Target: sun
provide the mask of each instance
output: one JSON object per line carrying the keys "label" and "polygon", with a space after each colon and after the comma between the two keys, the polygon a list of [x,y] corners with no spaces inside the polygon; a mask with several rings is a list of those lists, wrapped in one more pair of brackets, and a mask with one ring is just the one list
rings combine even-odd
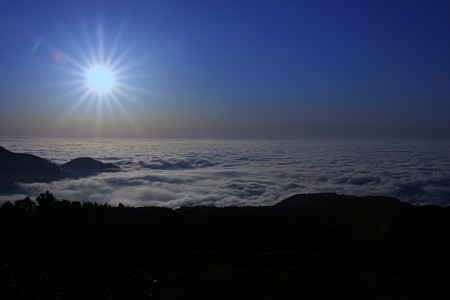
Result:
{"label": "sun", "polygon": [[85,73],[86,80],[88,85],[94,92],[101,93],[105,93],[111,91],[113,87],[114,83],[114,79],[113,72],[108,69],[109,68],[103,67],[93,67],[87,69]]}
{"label": "sun", "polygon": [[71,79],[67,80],[69,93],[71,97],[75,100],[77,106],[90,106],[89,104],[93,102],[102,102],[101,106],[94,106],[98,109],[102,109],[103,105],[109,105],[109,110],[112,110],[112,106],[116,106],[121,110],[123,110],[122,104],[135,95],[138,89],[130,83],[126,82],[133,72],[133,68],[137,63],[127,57],[130,53],[131,49],[126,47],[121,47],[120,34],[111,44],[105,41],[103,29],[100,25],[95,32],[96,36],[92,37],[90,34],[86,33],[85,38],[86,42],[83,48],[83,43],[71,42],[68,47],[72,51],[67,51],[55,50],[54,60],[64,66],[64,69]]}
{"label": "sun", "polygon": [[126,35],[125,27],[121,27],[116,34],[105,34],[102,24],[92,27],[82,26],[82,34],[66,35],[64,47],[49,46],[55,64],[61,72],[61,77],[54,83],[62,88],[60,99],[64,101],[67,106],[65,113],[60,115],[59,122],[63,123],[69,121],[78,124],[95,123],[100,130],[107,124],[130,124],[134,126],[135,122],[132,112],[139,110],[143,97],[150,97],[150,93],[147,88],[140,87],[147,73],[142,71],[148,59],[148,51],[144,53],[139,51],[139,45],[135,43],[135,39]]}

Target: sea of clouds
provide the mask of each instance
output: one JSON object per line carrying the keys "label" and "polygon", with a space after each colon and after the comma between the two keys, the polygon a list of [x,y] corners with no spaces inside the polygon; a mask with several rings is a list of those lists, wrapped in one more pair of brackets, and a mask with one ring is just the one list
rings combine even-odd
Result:
{"label": "sea of clouds", "polygon": [[27,195],[34,197],[48,189],[59,199],[84,201],[135,206],[154,205],[168,207],[176,207],[192,205],[214,205],[219,206],[242,205],[271,205],[297,193],[335,192],[340,194],[393,196],[405,201],[422,204],[450,204],[450,145],[448,141],[411,140],[407,141],[317,140],[291,141],[202,141],[126,140],[78,140],[56,139],[41,140],[3,139],[0,144],[11,151],[38,155],[59,165],[78,157],[91,157],[107,163],[114,163],[122,168],[122,172],[100,174],[92,177],[59,181],[47,184],[43,183],[23,184],[26,194],[2,196],[0,200],[15,200]]}

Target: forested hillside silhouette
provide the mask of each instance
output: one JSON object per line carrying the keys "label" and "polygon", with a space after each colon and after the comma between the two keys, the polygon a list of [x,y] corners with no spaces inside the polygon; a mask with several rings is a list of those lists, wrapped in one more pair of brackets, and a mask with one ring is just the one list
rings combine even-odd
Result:
{"label": "forested hillside silhouette", "polygon": [[79,299],[83,297],[105,299],[266,299],[372,298],[395,299],[401,298],[440,299],[450,296],[448,284],[450,265],[450,208],[434,206],[413,206],[393,198],[377,197],[358,197],[330,194],[296,195],[272,207],[185,207],[173,210],[168,208],[150,207],[137,208],[94,203],[60,200],[47,190],[33,201],[29,198],[4,203],[0,209],[1,279],[0,293],[3,299]]}

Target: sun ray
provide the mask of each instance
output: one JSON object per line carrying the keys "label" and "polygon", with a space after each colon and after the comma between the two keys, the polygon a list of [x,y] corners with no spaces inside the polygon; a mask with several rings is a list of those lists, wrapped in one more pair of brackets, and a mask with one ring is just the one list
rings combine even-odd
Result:
{"label": "sun ray", "polygon": [[120,43],[121,43],[122,37],[124,30],[124,26],[120,26],[122,27],[119,29],[118,33],[114,39],[113,43],[111,46],[105,61],[106,66],[107,65],[112,65],[112,61],[113,62],[115,57]]}
{"label": "sun ray", "polygon": [[83,29],[85,42],[89,55],[90,60],[90,64],[92,64],[96,65],[100,62],[98,62],[97,51],[95,51],[94,44],[91,39],[91,37],[88,32],[87,25],[84,24],[82,25]]}
{"label": "sun ray", "polygon": [[[125,23],[121,24],[117,33],[113,36],[109,44],[104,26],[97,24],[93,30],[89,30],[86,22],[81,21],[81,27],[82,33],[81,37],[84,42],[78,43],[68,36],[70,49],[63,49],[64,61],[55,65],[66,75],[53,84],[68,88],[62,96],[62,101],[70,101],[68,109],[56,120],[60,126],[67,120],[69,125],[76,121],[78,130],[86,130],[94,125],[91,129],[97,135],[103,132],[114,132],[107,128],[120,124],[122,130],[124,122],[134,127],[138,126],[129,109],[131,105],[137,104],[136,100],[142,95],[151,95],[148,90],[131,83],[144,75],[136,73],[148,59],[148,55],[139,56],[133,55],[136,51],[138,45],[135,41],[129,42],[123,47],[125,31]],[[52,52],[58,47],[49,47]],[[137,105],[134,109],[139,109]]]}
{"label": "sun ray", "polygon": [[98,49],[98,53],[97,53],[99,61],[99,64],[104,64],[105,60],[104,59],[104,36],[103,29],[101,25],[98,25],[97,28]]}
{"label": "sun ray", "polygon": [[148,60],[148,58],[144,56],[145,57],[138,58],[127,64],[123,64],[122,66],[118,66],[114,68],[115,70],[118,74],[122,73],[139,65]]}

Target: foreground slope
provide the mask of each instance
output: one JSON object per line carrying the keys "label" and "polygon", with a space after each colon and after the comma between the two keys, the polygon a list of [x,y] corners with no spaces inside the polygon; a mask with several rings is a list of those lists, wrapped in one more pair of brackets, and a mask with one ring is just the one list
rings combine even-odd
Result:
{"label": "foreground slope", "polygon": [[49,192],[37,198],[38,206],[30,198],[3,205],[0,212],[0,298],[5,299],[256,299],[450,299],[450,210],[446,207],[409,205],[393,198],[375,197],[357,197],[332,194],[296,195],[272,207],[188,207],[175,210],[155,207],[131,208],[56,200]]}

